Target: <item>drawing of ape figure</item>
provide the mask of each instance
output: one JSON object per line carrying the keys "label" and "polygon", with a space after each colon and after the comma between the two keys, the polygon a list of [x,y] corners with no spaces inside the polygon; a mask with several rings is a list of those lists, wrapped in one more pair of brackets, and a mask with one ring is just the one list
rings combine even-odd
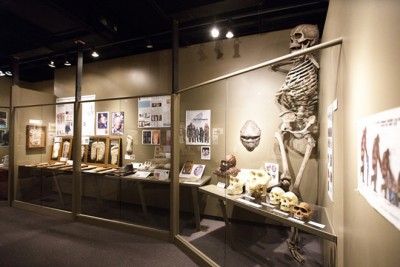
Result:
{"label": "drawing of ape figure", "polygon": [[362,182],[364,182],[365,175],[365,171],[366,169],[367,182],[368,184],[369,170],[369,157],[366,144],[367,143],[366,139],[367,128],[365,127],[363,131],[363,133],[361,141],[361,164],[360,171],[362,178]]}
{"label": "drawing of ape figure", "polygon": [[385,198],[391,202],[393,204],[397,205],[397,192],[393,174],[390,167],[390,152],[388,148],[383,154],[382,159],[381,170],[383,181],[383,185],[382,183],[381,190],[385,192],[384,193]]}
{"label": "drawing of ape figure", "polygon": [[374,190],[376,193],[377,174],[377,170],[378,162],[380,166],[382,169],[382,165],[380,157],[380,152],[379,143],[380,139],[378,134],[375,139],[374,138],[372,153],[372,170],[373,172],[371,176],[371,183],[375,184],[374,185]]}

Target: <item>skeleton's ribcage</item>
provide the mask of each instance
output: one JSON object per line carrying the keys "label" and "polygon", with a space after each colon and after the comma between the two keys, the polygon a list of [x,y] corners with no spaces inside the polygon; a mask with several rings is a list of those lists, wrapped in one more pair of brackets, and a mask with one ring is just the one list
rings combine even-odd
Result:
{"label": "skeleton's ribcage", "polygon": [[289,110],[296,113],[301,105],[305,108],[305,113],[307,117],[314,114],[317,105],[318,97],[317,86],[318,88],[317,79],[317,75],[315,65],[308,59],[304,60],[299,60],[295,62],[295,63],[287,75],[285,82],[282,86],[277,94],[277,99],[280,104]]}

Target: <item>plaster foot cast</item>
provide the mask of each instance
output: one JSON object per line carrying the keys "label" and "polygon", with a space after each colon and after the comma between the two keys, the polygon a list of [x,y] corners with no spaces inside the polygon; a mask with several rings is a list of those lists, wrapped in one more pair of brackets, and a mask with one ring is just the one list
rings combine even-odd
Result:
{"label": "plaster foot cast", "polygon": [[126,138],[127,145],[126,152],[129,156],[130,155],[133,153],[133,139],[131,135],[127,135],[127,140]]}
{"label": "plaster foot cast", "polygon": [[110,151],[111,157],[111,163],[112,165],[116,165],[118,162],[119,146],[120,145],[114,145],[111,149],[111,153]]}
{"label": "plaster foot cast", "polygon": [[97,155],[97,142],[93,142],[91,145],[91,150],[90,157],[92,161],[96,161]]}
{"label": "plaster foot cast", "polygon": [[59,155],[60,145],[60,143],[58,142],[56,143],[54,143],[53,148],[52,159],[57,159]]}
{"label": "plaster foot cast", "polygon": [[63,144],[62,157],[64,158],[68,158],[70,143],[71,142],[65,141]]}
{"label": "plaster foot cast", "polygon": [[103,142],[98,142],[97,147],[97,156],[96,160],[99,161],[103,161],[105,154],[105,143]]}

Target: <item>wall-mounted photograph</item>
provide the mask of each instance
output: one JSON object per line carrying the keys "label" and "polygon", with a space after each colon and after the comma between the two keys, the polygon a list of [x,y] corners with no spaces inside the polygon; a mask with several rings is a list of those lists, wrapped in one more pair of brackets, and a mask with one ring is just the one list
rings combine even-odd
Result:
{"label": "wall-mounted photograph", "polygon": [[26,128],[26,147],[29,148],[44,148],[46,144],[46,128],[45,126],[27,125]]}
{"label": "wall-mounted photograph", "polygon": [[3,128],[8,128],[7,121],[7,112],[5,111],[0,111],[0,128],[5,129]]}
{"label": "wall-mounted photograph", "polygon": [[109,112],[97,112],[96,117],[96,135],[108,135],[109,133]]}

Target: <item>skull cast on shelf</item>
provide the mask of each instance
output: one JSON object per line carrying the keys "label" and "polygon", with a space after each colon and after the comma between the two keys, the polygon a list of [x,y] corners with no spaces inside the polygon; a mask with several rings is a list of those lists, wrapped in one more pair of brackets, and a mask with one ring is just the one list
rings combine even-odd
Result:
{"label": "skull cast on shelf", "polygon": [[302,202],[293,207],[293,217],[297,219],[306,221],[310,219],[313,212],[311,207],[308,203],[304,202]]}
{"label": "skull cast on shelf", "polygon": [[240,169],[236,168],[236,162],[237,164],[236,158],[235,156],[230,154],[231,155],[226,155],[225,160],[221,160],[220,166],[217,172],[223,175],[228,175],[237,176],[237,175],[240,171]]}
{"label": "skull cast on shelf", "polygon": [[271,179],[271,178],[264,170],[260,169],[258,170],[251,170],[247,179],[248,190],[252,197],[259,198],[262,196],[266,196],[266,192],[268,184]]}
{"label": "skull cast on shelf", "polygon": [[286,192],[282,195],[281,200],[280,209],[284,211],[290,212],[294,206],[298,204],[298,198],[294,193],[289,191],[290,192]]}
{"label": "skull cast on shelf", "polygon": [[242,194],[243,192],[243,187],[245,183],[245,181],[239,177],[230,176],[229,181],[229,185],[227,188],[227,193],[231,195],[235,195]]}
{"label": "skull cast on shelf", "polygon": [[269,195],[270,199],[270,203],[275,205],[279,205],[281,200],[282,195],[285,193],[283,189],[279,187],[276,187],[272,188]]}
{"label": "skull cast on shelf", "polygon": [[261,136],[261,131],[257,124],[253,121],[252,120],[248,120],[243,126],[240,132],[240,139],[243,145],[247,150],[251,152],[252,151],[259,145]]}
{"label": "skull cast on shelf", "polygon": [[317,28],[315,25],[306,24],[302,24],[292,29],[292,30],[290,34],[290,49],[291,51],[295,51],[307,48],[317,44],[319,36],[318,26]]}

